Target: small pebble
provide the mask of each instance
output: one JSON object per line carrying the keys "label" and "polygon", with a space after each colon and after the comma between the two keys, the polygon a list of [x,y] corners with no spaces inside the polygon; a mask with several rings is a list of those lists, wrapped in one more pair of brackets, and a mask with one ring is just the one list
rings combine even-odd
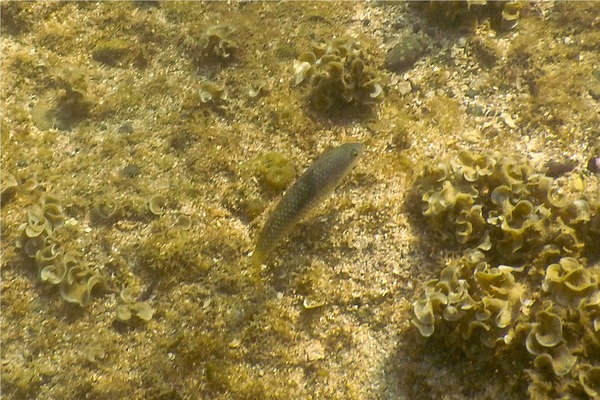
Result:
{"label": "small pebble", "polygon": [[480,92],[480,90],[474,89],[468,89],[465,93],[467,97],[473,98],[477,96]]}
{"label": "small pebble", "polygon": [[325,358],[325,350],[322,344],[318,341],[314,341],[310,343],[309,343],[305,350],[306,354],[306,357],[308,361],[312,361],[321,360]]}
{"label": "small pebble", "polygon": [[141,172],[141,168],[135,165],[128,165],[122,169],[120,173],[122,177],[128,178],[132,178],[138,176]]}
{"label": "small pebble", "polygon": [[545,171],[545,175],[551,177],[556,178],[565,174],[573,170],[576,165],[574,161],[567,159],[563,160],[550,160],[544,164]]}
{"label": "small pebble", "polygon": [[410,82],[409,81],[405,81],[403,82],[398,83],[397,88],[400,95],[404,96],[412,92],[412,86]]}
{"label": "small pebble", "polygon": [[467,38],[465,37],[459,37],[456,42],[456,46],[462,48],[466,46],[467,44]]}
{"label": "small pebble", "polygon": [[123,124],[118,128],[118,132],[128,134],[133,132],[134,131],[133,126],[131,122],[127,122]]}

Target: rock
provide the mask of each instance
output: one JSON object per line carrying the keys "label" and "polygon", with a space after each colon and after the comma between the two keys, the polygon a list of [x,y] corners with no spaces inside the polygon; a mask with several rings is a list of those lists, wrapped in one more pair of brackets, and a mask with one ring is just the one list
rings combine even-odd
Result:
{"label": "rock", "polygon": [[408,94],[412,91],[412,86],[410,82],[409,81],[406,81],[398,83],[397,88],[400,95],[404,96]]}
{"label": "rock", "polygon": [[314,341],[310,343],[309,343],[305,351],[306,353],[306,357],[308,361],[313,361],[320,360],[325,358],[325,351],[323,345],[318,341]]}
{"label": "rock", "polygon": [[427,49],[427,44],[422,36],[415,34],[406,34],[401,37],[394,47],[388,50],[385,62],[385,67],[392,72],[401,73],[412,67],[425,53]]}

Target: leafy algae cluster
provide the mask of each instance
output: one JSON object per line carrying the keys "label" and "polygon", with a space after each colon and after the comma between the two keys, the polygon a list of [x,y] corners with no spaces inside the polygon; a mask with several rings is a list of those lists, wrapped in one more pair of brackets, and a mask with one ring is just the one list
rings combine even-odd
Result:
{"label": "leafy algae cluster", "polygon": [[134,316],[144,321],[148,321],[152,318],[154,311],[146,301],[137,301],[130,289],[126,288],[121,291],[119,298],[121,304],[117,308],[116,312],[118,321],[128,321]]}
{"label": "leafy algae cluster", "polygon": [[37,204],[35,204],[27,210],[27,221],[19,228],[22,232],[19,244],[25,255],[35,260],[35,264],[38,270],[39,278],[44,282],[58,287],[61,296],[65,301],[83,306],[89,304],[92,291],[95,287],[106,287],[105,277],[92,269],[83,261],[79,253],[71,250],[65,251],[62,244],[55,234],[56,229],[63,225],[65,218],[60,200],[52,195],[44,195]]}
{"label": "leafy algae cluster", "polygon": [[[80,252],[65,249],[68,245],[58,230],[63,226],[66,219],[61,201],[52,194],[44,194],[39,201],[27,210],[27,221],[20,226],[21,236],[18,242],[24,256],[33,260],[40,280],[49,285],[57,287],[61,297],[64,301],[84,307],[90,304],[92,297],[92,292],[96,289],[100,289],[110,292],[118,292],[110,286],[105,276],[92,268]],[[149,321],[155,313],[147,302],[136,300],[129,288],[123,288],[119,293],[118,302],[120,303],[116,308],[116,319],[120,321],[128,321],[134,316],[144,321]],[[107,224],[112,223],[118,217],[121,210],[117,202],[109,197],[102,197],[93,204],[90,214],[93,222]],[[156,195],[151,197],[148,203],[149,210],[154,214],[158,214],[161,209],[162,196]]]}
{"label": "leafy algae cluster", "polygon": [[425,14],[431,19],[441,24],[448,25],[460,25],[465,23],[478,16],[488,17],[492,20],[492,24],[503,30],[509,30],[514,28],[518,23],[521,8],[523,8],[524,2],[516,1],[496,1],[478,0],[456,1],[434,1],[425,2],[417,2],[418,6],[424,9]]}
{"label": "leafy algae cluster", "polygon": [[50,86],[48,89],[32,109],[31,114],[32,120],[35,126],[41,130],[48,130],[52,128],[56,128],[62,130],[70,130],[82,121],[90,117],[95,103],[94,98],[89,90],[85,71],[81,68],[71,65],[66,65],[59,68],[57,73],[53,75]]}
{"label": "leafy algae cluster", "polygon": [[309,98],[309,104],[313,109],[328,112],[338,111],[347,107],[366,108],[375,104],[383,99],[383,90],[377,79],[375,71],[367,66],[367,58],[357,42],[342,38],[338,38],[326,43],[313,45],[311,50],[300,55],[294,64],[294,85],[305,83],[310,87]]}
{"label": "leafy algae cluster", "polygon": [[412,322],[424,338],[439,334],[449,345],[459,347],[472,356],[488,349],[492,351],[515,350],[525,358],[533,358],[533,368],[526,371],[530,378],[529,392],[532,398],[553,398],[570,395],[594,398],[600,394],[600,371],[598,353],[600,346],[600,264],[590,264],[586,257],[596,257],[594,245],[600,243],[600,199],[587,197],[580,188],[583,177],[573,173],[574,179],[553,178],[534,171],[530,163],[522,157],[487,153],[479,154],[463,151],[441,163],[425,166],[415,182],[415,188],[422,205],[421,211],[440,242],[463,250],[461,258],[449,260],[438,278],[425,283],[423,295],[413,304],[414,317]]}
{"label": "leafy algae cluster", "polygon": [[194,27],[188,31],[188,36],[185,38],[184,43],[195,62],[201,65],[206,62],[225,62],[231,60],[237,49],[238,45],[232,38],[234,31],[230,26],[213,25],[205,28]]}

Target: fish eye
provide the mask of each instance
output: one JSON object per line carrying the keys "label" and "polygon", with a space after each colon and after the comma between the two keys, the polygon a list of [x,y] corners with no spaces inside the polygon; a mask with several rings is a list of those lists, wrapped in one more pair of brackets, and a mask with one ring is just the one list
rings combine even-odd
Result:
{"label": "fish eye", "polygon": [[357,150],[353,150],[352,153],[352,154],[354,157],[358,156],[358,151]]}

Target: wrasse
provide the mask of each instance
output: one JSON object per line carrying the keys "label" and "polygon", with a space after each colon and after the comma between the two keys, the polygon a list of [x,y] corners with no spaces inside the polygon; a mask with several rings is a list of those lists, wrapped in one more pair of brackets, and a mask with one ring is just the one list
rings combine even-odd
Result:
{"label": "wrasse", "polygon": [[264,263],[269,254],[275,247],[279,240],[286,236],[296,223],[300,220],[332,193],[357,162],[365,147],[362,143],[347,143],[330,150],[321,155],[292,186],[288,189],[267,221],[258,239],[252,258],[254,266],[259,266]]}

